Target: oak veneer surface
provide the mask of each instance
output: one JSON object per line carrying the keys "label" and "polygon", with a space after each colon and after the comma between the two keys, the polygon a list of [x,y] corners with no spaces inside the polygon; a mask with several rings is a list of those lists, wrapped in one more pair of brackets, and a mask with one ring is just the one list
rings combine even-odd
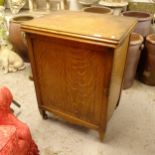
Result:
{"label": "oak veneer surface", "polygon": [[[135,19],[131,18],[117,17],[106,15],[78,12],[63,11],[63,12],[52,13],[52,15],[46,16],[23,24],[22,28],[26,33],[28,44],[30,60],[31,60],[32,68],[37,96],[39,108],[45,118],[45,111],[50,111],[70,122],[94,129],[98,131],[102,140],[105,131],[108,119],[111,117],[114,110],[119,101],[120,96],[127,51],[129,38],[130,34],[136,23]],[[108,19],[112,20],[110,23]]]}
{"label": "oak veneer surface", "polygon": [[[136,21],[136,19],[129,17],[120,16],[104,15],[95,13],[77,12],[79,11],[74,12],[70,11],[56,11],[58,12],[54,12],[50,15],[38,18],[37,19],[26,22],[23,26],[24,29],[25,27],[25,31],[30,31],[36,33],[36,32],[33,31],[37,31],[37,33],[45,32],[56,34],[69,36],[86,39],[87,40],[92,40],[111,43],[118,44],[125,39],[125,38],[131,30]],[[63,13],[63,17],[61,16]]]}

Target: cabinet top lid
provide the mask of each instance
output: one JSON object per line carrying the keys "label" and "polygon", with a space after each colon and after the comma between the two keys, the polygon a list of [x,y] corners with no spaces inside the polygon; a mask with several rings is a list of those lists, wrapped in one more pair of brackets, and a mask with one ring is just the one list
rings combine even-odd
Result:
{"label": "cabinet top lid", "polygon": [[89,40],[97,41],[103,43],[103,42],[115,44],[119,44],[133,29],[136,23],[136,19],[129,17],[117,16],[101,14],[76,11],[56,11],[58,12],[53,12],[49,15],[43,16],[30,21],[24,22],[22,25],[22,29],[26,32],[34,33],[49,34],[47,35],[53,34],[72,37]]}

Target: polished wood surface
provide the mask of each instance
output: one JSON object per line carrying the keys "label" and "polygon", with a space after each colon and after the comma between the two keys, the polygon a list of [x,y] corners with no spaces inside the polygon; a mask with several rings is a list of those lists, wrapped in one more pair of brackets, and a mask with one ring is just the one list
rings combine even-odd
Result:
{"label": "polished wood surface", "polygon": [[[136,19],[129,17],[106,15],[94,13],[90,13],[74,11],[75,12],[69,11],[56,11],[58,12],[53,12],[51,15],[38,18],[34,20],[27,22],[26,21],[22,28],[28,29],[24,31],[26,31],[33,30],[36,34],[35,30],[39,33],[44,32],[62,35],[75,37],[88,40],[92,40],[104,43],[109,43],[117,45],[123,41],[132,28],[132,25],[136,23]],[[59,15],[63,13],[63,18]]]}
{"label": "polished wood surface", "polygon": [[[47,118],[45,111],[49,111],[59,116],[72,123],[80,125],[94,129],[98,131],[101,139],[103,139],[108,119],[110,118],[120,98],[125,63],[129,37],[130,33],[136,23],[134,19],[129,19],[129,23],[124,32],[119,37],[120,40],[110,41],[110,38],[104,39],[104,37],[97,37],[102,40],[97,39],[93,36],[94,32],[92,31],[92,35],[87,36],[79,29],[78,37],[74,35],[71,31],[65,32],[64,30],[58,32],[54,30],[54,26],[58,21],[61,23],[67,15],[67,12],[63,13],[59,12],[55,17],[59,16],[59,20],[55,23],[54,15],[44,17],[39,20],[38,19],[32,22],[27,22],[21,27],[26,33],[28,43],[30,60],[31,60],[32,68],[36,90],[39,108],[44,118]],[[44,19],[45,21],[49,21],[54,24],[47,30],[43,25],[35,27],[34,24],[39,22]],[[69,17],[71,13],[80,15],[85,17],[85,26],[90,23],[86,19],[90,19],[90,14],[88,13],[84,14],[79,12],[78,13],[68,12]],[[100,15],[95,14],[96,18],[94,19],[98,24],[98,18],[101,19]],[[119,22],[113,16],[113,23]],[[103,25],[96,25],[96,27],[105,26]],[[78,31],[78,26],[77,28],[73,28],[74,30]],[[71,22],[69,26],[73,21],[71,17]],[[89,29],[88,25],[86,29]],[[124,22],[126,22],[125,18]]]}

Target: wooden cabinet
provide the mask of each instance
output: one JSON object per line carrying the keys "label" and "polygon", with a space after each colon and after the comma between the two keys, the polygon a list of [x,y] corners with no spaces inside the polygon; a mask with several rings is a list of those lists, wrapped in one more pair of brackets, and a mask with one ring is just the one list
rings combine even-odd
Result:
{"label": "wooden cabinet", "polygon": [[22,29],[26,33],[30,57],[34,79],[39,108],[44,118],[47,116],[45,111],[49,111],[59,116],[72,123],[80,125],[97,130],[100,134],[100,138],[102,139],[105,131],[107,122],[111,116],[115,108],[119,101],[121,90],[124,69],[128,45],[129,37],[132,30],[136,23],[135,19],[127,17],[121,17],[109,15],[105,15],[82,12],[61,11],[59,12],[54,12],[50,15],[39,18],[26,22],[22,25]]}

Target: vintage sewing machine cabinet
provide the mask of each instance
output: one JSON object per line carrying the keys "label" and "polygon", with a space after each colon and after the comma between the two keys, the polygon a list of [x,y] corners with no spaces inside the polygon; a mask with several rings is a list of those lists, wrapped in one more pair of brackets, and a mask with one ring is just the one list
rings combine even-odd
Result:
{"label": "vintage sewing machine cabinet", "polygon": [[31,62],[39,109],[45,119],[47,116],[45,110],[51,112],[72,123],[94,129],[98,131],[102,140],[103,138],[107,123],[119,101],[121,91],[124,69],[126,58],[129,39],[130,34],[136,24],[136,20],[132,18],[82,12],[61,11],[59,12],[54,12],[49,15],[32,20],[23,24],[21,29],[26,33],[27,43],[28,41],[29,56]]}

